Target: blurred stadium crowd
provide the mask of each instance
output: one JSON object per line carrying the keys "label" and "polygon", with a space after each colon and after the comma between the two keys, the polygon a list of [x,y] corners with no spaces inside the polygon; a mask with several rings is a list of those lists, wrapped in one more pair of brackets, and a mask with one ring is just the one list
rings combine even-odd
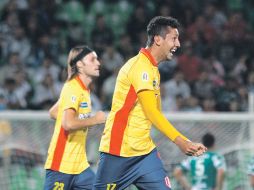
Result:
{"label": "blurred stadium crowd", "polygon": [[178,19],[182,26],[180,32],[181,48],[177,53],[174,60],[159,64],[161,75],[161,87],[163,106],[163,111],[192,111],[196,112],[219,111],[248,111],[248,92],[254,90],[254,34],[254,0],[228,0],[224,1],[216,0],[198,0],[192,1],[180,0],[99,0],[93,1],[87,0],[0,0],[0,110],[29,109],[47,109],[58,99],[61,88],[66,79],[66,70],[67,54],[74,45],[88,44],[96,50],[101,62],[101,77],[91,86],[92,98],[94,110],[102,109],[109,110],[117,72],[123,63],[138,52],[140,48],[146,46],[146,25],[151,18],[156,15],[172,16]]}

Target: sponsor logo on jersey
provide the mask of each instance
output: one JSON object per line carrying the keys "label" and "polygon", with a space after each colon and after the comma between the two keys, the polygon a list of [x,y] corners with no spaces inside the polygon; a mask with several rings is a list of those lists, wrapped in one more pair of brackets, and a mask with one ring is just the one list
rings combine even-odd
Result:
{"label": "sponsor logo on jersey", "polygon": [[88,107],[88,103],[86,102],[81,102],[80,107],[83,108],[87,108]]}
{"label": "sponsor logo on jersey", "polygon": [[85,119],[91,117],[91,113],[90,112],[88,113],[80,113],[79,115],[79,119]]}

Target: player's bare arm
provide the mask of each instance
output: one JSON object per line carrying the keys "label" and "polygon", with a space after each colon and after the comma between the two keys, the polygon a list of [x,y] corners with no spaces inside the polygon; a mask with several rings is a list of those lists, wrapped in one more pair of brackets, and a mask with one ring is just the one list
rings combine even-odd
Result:
{"label": "player's bare arm", "polygon": [[250,175],[249,179],[250,177],[250,183],[253,189],[254,187],[254,175]]}
{"label": "player's bare arm", "polygon": [[49,112],[50,118],[55,120],[57,117],[58,112],[58,108],[59,100],[49,109]]}
{"label": "player's bare arm", "polygon": [[188,181],[186,177],[184,175],[180,167],[179,169],[178,166],[174,171],[173,176],[174,174],[174,176],[178,181],[184,189],[185,190],[191,190],[191,186]]}
{"label": "player's bare arm", "polygon": [[106,119],[106,114],[102,111],[98,111],[94,116],[87,118],[83,119],[79,119],[76,115],[76,111],[73,109],[68,109],[64,111],[64,113],[62,123],[62,127],[67,131],[72,131],[81,130],[87,127],[95,126],[96,125],[105,123]]}
{"label": "player's bare arm", "polygon": [[223,186],[223,183],[225,175],[225,170],[222,168],[221,168],[217,170],[216,182],[216,186],[215,190],[222,190]]}

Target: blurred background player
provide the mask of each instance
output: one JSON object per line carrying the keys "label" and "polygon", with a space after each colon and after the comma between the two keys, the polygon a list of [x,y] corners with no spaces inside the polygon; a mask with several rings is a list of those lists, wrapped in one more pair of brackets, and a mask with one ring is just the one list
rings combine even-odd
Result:
{"label": "blurred background player", "polygon": [[248,165],[248,173],[250,181],[250,186],[251,184],[252,189],[254,189],[254,157],[252,157],[252,158]]}
{"label": "blurred background player", "polygon": [[[221,190],[223,186],[224,177],[225,169],[225,161],[223,156],[215,152],[214,151],[215,138],[212,134],[208,133],[202,137],[202,141],[204,145],[208,148],[207,152],[203,155],[199,157],[190,157],[182,161],[179,167],[176,167],[175,172],[174,170],[174,175],[182,187],[186,190]],[[191,180],[190,184],[184,174],[184,173],[189,172]]]}
{"label": "blurred background player", "polygon": [[164,60],[172,59],[174,52],[180,47],[178,27],[179,23],[175,18],[158,16],[153,18],[147,26],[148,39],[146,48],[141,48],[139,54],[127,61],[119,71],[113,96],[112,106],[104,131],[101,141],[100,148],[101,154],[94,187],[95,190],[116,189],[124,189],[133,184],[140,189],[155,190],[165,190],[171,189],[170,182],[163,167],[162,163],[150,134],[151,126],[155,126],[181,149],[185,154],[198,156],[207,150],[202,144],[191,142],[173,127],[161,112],[160,87],[160,79],[158,67],[158,63]]}
{"label": "blurred background player", "polygon": [[86,139],[88,128],[89,127],[104,123],[106,118],[104,112],[99,111],[93,116],[91,116],[91,104],[89,87],[94,77],[99,77],[99,71],[100,63],[97,58],[97,54],[93,50],[86,46],[79,46],[71,49],[68,59],[68,79],[64,85],[58,102],[50,109],[51,117],[56,118],[55,128],[48,152],[48,156],[45,165],[46,173],[46,177],[44,189],[46,190],[57,189],[92,189],[92,184],[95,176],[93,172],[90,168],[87,159],[85,147],[86,147]]}

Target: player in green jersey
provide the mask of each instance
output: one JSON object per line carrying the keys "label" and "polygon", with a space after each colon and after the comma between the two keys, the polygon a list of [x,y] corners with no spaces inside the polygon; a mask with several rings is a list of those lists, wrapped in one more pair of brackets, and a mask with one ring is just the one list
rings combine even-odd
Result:
{"label": "player in green jersey", "polygon": [[[179,166],[178,165],[174,171],[174,175],[182,187],[186,190],[221,190],[223,185],[225,169],[226,169],[225,161],[223,156],[215,152],[214,151],[215,138],[212,134],[208,133],[202,137],[202,141],[204,145],[208,148],[207,152],[203,155],[199,157],[190,157],[182,161]],[[185,175],[186,172],[190,174],[190,184]]]}
{"label": "player in green jersey", "polygon": [[252,157],[252,158],[248,165],[248,173],[250,181],[250,184],[253,190],[254,190],[254,157]]}

